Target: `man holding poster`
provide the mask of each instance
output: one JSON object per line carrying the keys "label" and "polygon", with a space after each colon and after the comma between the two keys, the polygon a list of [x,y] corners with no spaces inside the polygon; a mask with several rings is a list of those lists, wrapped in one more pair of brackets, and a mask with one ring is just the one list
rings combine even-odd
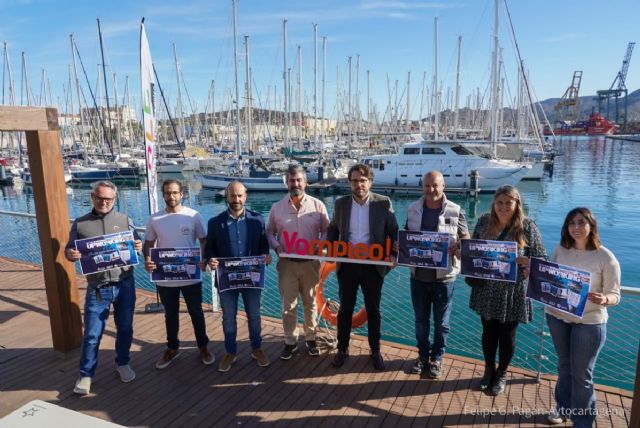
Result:
{"label": "man holding poster", "polygon": [[[150,251],[152,247],[167,248],[193,248],[197,239],[200,244],[200,254],[205,243],[206,233],[203,219],[197,211],[182,205],[183,191],[182,184],[177,180],[165,180],[162,185],[162,191],[165,204],[165,209],[154,214],[148,220],[145,237],[145,267],[148,272],[153,272],[157,267],[151,258]],[[193,326],[201,362],[206,365],[214,364],[215,359],[208,349],[209,338],[206,333],[205,317],[202,307],[202,281],[198,280],[184,280],[164,281],[156,283],[161,302],[165,309],[165,320],[167,336],[167,348],[161,358],[155,365],[157,369],[163,369],[169,366],[180,353],[178,336],[179,328],[179,316],[180,296],[182,292]]]}
{"label": "man holding poster", "polygon": [[[260,213],[245,209],[247,190],[241,182],[236,181],[229,184],[226,190],[228,209],[209,220],[207,238],[203,260],[205,260],[211,269],[217,269],[220,264],[218,258],[245,258],[249,261],[251,257],[265,255],[267,265],[272,261],[266,236],[264,222]],[[222,372],[227,372],[236,360],[237,346],[237,323],[236,319],[239,295],[242,296],[247,319],[252,350],[251,357],[256,360],[258,366],[265,367],[270,364],[269,358],[262,349],[261,328],[261,288],[253,287],[253,283],[251,287],[241,287],[224,290],[220,289],[219,296],[223,314],[222,322],[225,341],[225,348],[226,354],[219,363],[218,370]]]}
{"label": "man holding poster", "polygon": [[[456,254],[459,248],[459,240],[470,238],[464,212],[460,206],[448,200],[444,194],[445,184],[443,175],[437,171],[426,172],[423,178],[423,196],[408,207],[406,229],[410,231],[425,231],[449,234],[447,269],[416,267],[412,268],[410,282],[412,302],[414,310],[418,357],[412,368],[412,373],[419,374],[426,373],[429,378],[436,379],[441,377],[441,363],[450,329],[450,317],[455,280],[460,268],[459,259]],[[433,341],[429,341],[430,329],[430,315],[433,311],[434,323]]]}
{"label": "man holding poster", "polygon": [[[133,335],[133,317],[136,298],[132,266],[125,266],[86,275],[87,285],[84,309],[84,333],[80,356],[80,376],[75,385],[74,392],[81,395],[89,394],[92,380],[96,371],[99,346],[109,313],[111,304],[113,305],[116,328],[116,364],[121,381],[130,383],[136,376],[129,364],[129,353]],[[76,219],[71,226],[68,243],[65,248],[65,257],[70,261],[74,262],[81,259],[82,253],[76,249],[75,240],[99,237],[108,234],[129,231],[134,235],[134,251],[142,251],[142,244],[130,218],[114,210],[117,189],[115,185],[108,181],[101,181],[94,184],[91,194],[93,208],[91,212]]]}

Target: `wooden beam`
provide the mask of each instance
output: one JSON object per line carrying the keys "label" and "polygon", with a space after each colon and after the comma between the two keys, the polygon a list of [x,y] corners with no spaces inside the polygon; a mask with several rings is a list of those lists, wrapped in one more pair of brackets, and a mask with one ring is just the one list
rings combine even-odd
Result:
{"label": "wooden beam", "polygon": [[635,388],[631,408],[630,427],[640,427],[640,344],[638,348],[637,362],[635,384]]}
{"label": "wooden beam", "polygon": [[[60,134],[58,130],[26,131],[27,147],[32,181],[42,259],[44,277],[54,349],[67,353],[79,347],[82,340],[82,323],[74,265],[64,257],[64,247],[67,242],[70,228],[62,157],[60,147]],[[46,109],[38,109],[42,112]]]}
{"label": "wooden beam", "polygon": [[0,105],[0,131],[30,131],[59,130],[58,115],[56,108],[34,107],[17,107]]}

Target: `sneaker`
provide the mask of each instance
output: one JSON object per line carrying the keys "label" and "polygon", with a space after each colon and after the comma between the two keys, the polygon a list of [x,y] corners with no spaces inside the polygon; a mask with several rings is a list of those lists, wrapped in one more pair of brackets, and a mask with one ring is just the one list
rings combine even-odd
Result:
{"label": "sneaker", "polygon": [[427,361],[421,358],[417,358],[419,359],[416,359],[411,369],[411,373],[414,374],[418,374],[418,375],[422,374],[425,369],[425,368]]}
{"label": "sneaker", "polygon": [[173,361],[175,359],[180,355],[180,349],[173,349],[167,348],[164,353],[160,360],[156,361],[155,367],[158,369],[163,369],[169,366]]}
{"label": "sneaker", "polygon": [[285,345],[280,357],[283,360],[290,360],[295,352],[297,351],[297,344],[290,345],[286,344]]}
{"label": "sneaker", "polygon": [[209,351],[206,345],[199,349],[199,353],[201,362],[205,365],[210,365],[214,363],[215,361],[215,356],[209,352]]}
{"label": "sneaker", "polygon": [[126,365],[118,366],[117,371],[122,382],[127,383],[132,381],[135,379],[136,375],[129,364]]}
{"label": "sneaker", "polygon": [[375,369],[381,371],[385,370],[386,366],[383,358],[380,352],[381,351],[375,351],[371,354],[371,358],[373,361],[373,365]]}
{"label": "sneaker", "polygon": [[345,361],[348,357],[348,353],[345,351],[338,350],[332,362],[333,367],[338,368],[342,367],[344,365]]}
{"label": "sneaker", "polygon": [[564,415],[560,415],[556,409],[551,409],[547,417],[547,422],[551,425],[556,425],[564,423],[567,419]]}
{"label": "sneaker", "polygon": [[236,355],[234,354],[226,354],[222,359],[219,364],[218,367],[218,371],[221,372],[228,372],[230,369],[232,365],[237,359]]}
{"label": "sneaker", "polygon": [[441,361],[434,360],[436,361],[430,361],[428,367],[427,377],[431,379],[438,379],[442,376]]}
{"label": "sneaker", "polygon": [[270,361],[269,358],[265,352],[260,348],[256,349],[254,349],[251,353],[251,357],[255,360],[256,360],[258,366],[262,367],[266,367],[270,365]]}
{"label": "sneaker", "polygon": [[90,389],[92,381],[92,377],[81,377],[76,381],[74,389],[74,393],[81,395],[87,395],[90,393]]}
{"label": "sneaker", "polygon": [[308,351],[308,354],[312,356],[319,356],[320,352],[317,347],[316,342],[315,340],[310,340],[305,342],[305,344]]}

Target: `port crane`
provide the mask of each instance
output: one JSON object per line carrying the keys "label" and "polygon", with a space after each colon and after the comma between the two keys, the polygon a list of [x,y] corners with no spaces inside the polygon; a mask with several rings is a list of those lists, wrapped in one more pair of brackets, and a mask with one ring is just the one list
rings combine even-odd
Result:
{"label": "port crane", "polygon": [[554,108],[555,116],[556,120],[561,121],[574,121],[578,119],[580,102],[579,93],[583,71],[574,71],[571,84],[566,90],[565,92]]}
{"label": "port crane", "polygon": [[[617,74],[611,86],[608,90],[598,90],[597,93],[598,108],[599,112],[605,116],[608,120],[613,121],[620,126],[622,130],[626,129],[627,117],[627,97],[628,91],[625,83],[630,61],[635,44],[635,42],[629,42],[623,62],[620,70]],[[620,100],[624,99],[624,112],[622,115],[620,109]],[[614,105],[614,110],[612,115],[611,106],[612,102]]]}

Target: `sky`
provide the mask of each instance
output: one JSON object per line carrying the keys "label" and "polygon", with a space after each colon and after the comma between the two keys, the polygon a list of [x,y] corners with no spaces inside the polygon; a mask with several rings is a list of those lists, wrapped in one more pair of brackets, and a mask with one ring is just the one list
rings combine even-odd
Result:
{"label": "sky", "polygon": [[[423,86],[430,92],[435,63],[434,18],[438,16],[438,72],[443,98],[454,91],[456,79],[457,38],[462,35],[460,105],[464,107],[476,91],[486,97],[491,65],[494,0],[385,1],[381,0],[238,0],[237,5],[237,38],[241,89],[245,81],[244,34],[249,36],[249,59],[253,74],[253,107],[283,107],[283,19],[288,19],[287,54],[293,89],[293,110],[297,108],[297,75],[301,69],[302,109],[313,116],[313,23],[317,24],[317,79],[318,115],[321,109],[322,67],[322,39],[326,36],[325,116],[333,117],[348,108],[343,94],[348,90],[348,57],[352,57],[352,92],[354,100],[358,81],[360,108],[366,118],[368,70],[371,105],[382,116],[390,104],[405,114],[408,73],[411,118],[416,118],[427,110]],[[124,94],[125,76],[129,77],[132,104],[139,110],[139,46],[140,22],[143,16],[154,63],[168,103],[175,109],[178,91],[173,46],[174,42],[182,77],[181,91],[185,112],[203,111],[209,99],[211,85],[214,80],[216,110],[229,107],[234,80],[232,0],[121,1],[0,0],[0,43],[6,42],[18,104],[21,85],[21,52],[25,53],[29,83],[37,102],[40,96],[43,69],[48,79],[56,106],[64,105],[72,60],[69,36],[72,32],[94,94],[101,60],[96,18],[101,20],[110,96],[113,101],[115,72],[120,102]],[[530,87],[538,100],[563,96],[575,69],[583,71],[580,95],[593,95],[599,89],[609,89],[620,67],[629,42],[640,40],[636,17],[640,16],[639,0],[600,1],[592,0],[511,0],[507,3],[521,56],[529,73]],[[505,66],[505,105],[512,104],[517,88],[516,58],[503,0],[500,0],[500,38]],[[627,85],[630,91],[640,88],[640,52],[636,52],[630,63]],[[4,70],[5,104],[8,104],[8,76]],[[77,58],[80,78],[87,97],[88,88]],[[297,60],[298,45],[301,50],[301,68]]]}

